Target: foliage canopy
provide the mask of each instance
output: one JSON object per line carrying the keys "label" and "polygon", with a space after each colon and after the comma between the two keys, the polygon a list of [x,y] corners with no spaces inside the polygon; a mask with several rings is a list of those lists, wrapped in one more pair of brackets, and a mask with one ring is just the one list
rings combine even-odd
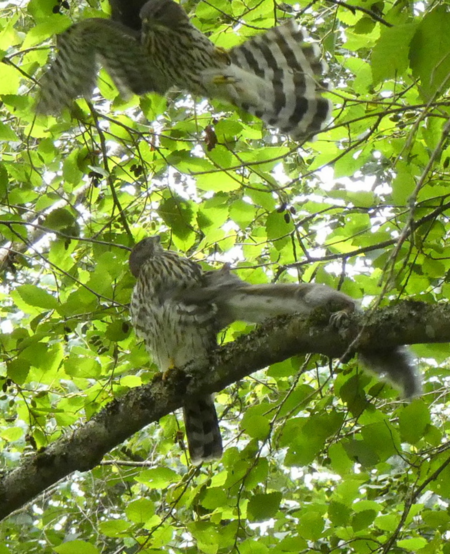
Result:
{"label": "foliage canopy", "polygon": [[[36,83],[49,58],[55,35],[83,17],[107,17],[108,4],[97,0],[55,6],[55,0],[5,1],[0,10],[0,133],[1,333],[0,460],[6,472],[85,422],[115,398],[151,380],[157,371],[130,328],[127,307],[134,281],[127,268],[128,248],[148,234],[161,233],[164,244],[214,269],[230,261],[241,278],[251,282],[313,280],[341,289],[367,306],[405,298],[432,303],[449,298],[449,141],[450,12],[445,2],[285,2],[225,0],[183,4],[195,25],[226,49],[288,17],[297,17],[323,45],[330,68],[335,120],[314,142],[299,146],[247,114],[174,91],[166,99],[153,94],[123,102],[106,73],[100,72],[99,92],[91,104],[81,100],[57,119],[33,114]],[[447,426],[448,345],[414,346],[424,374],[425,395],[406,406],[389,386],[361,372],[355,359],[331,372],[328,360],[316,355],[291,358],[222,391],[216,398],[227,447],[221,462],[198,468],[190,466],[183,448],[180,417],[173,414],[144,429],[113,451],[91,472],[75,473],[9,517],[0,528],[0,554],[29,552],[93,554],[104,552],[298,553],[303,552],[380,553],[393,552],[450,553],[450,477]],[[236,323],[219,338],[224,344],[248,331],[247,325]]]}

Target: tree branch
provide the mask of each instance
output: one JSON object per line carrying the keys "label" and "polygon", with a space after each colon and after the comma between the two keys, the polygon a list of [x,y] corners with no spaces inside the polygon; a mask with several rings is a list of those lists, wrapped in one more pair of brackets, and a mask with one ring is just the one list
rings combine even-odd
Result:
{"label": "tree branch", "polygon": [[329,313],[317,309],[310,317],[284,316],[269,321],[247,335],[221,348],[214,354],[212,367],[210,371],[189,376],[180,371],[173,371],[166,380],[156,377],[151,384],[133,389],[119,399],[113,401],[84,425],[28,458],[23,463],[0,480],[0,519],[4,518],[58,481],[74,471],[88,471],[97,465],[105,454],[148,424],[155,421],[181,407],[186,395],[216,392],[258,370],[297,354],[318,353],[333,357],[339,357],[348,352],[348,344],[355,344],[355,350],[386,349],[405,344],[450,342],[450,307],[446,304],[433,305],[406,301],[393,306],[377,310],[368,318],[358,313],[349,318],[347,328],[338,330],[329,325]]}

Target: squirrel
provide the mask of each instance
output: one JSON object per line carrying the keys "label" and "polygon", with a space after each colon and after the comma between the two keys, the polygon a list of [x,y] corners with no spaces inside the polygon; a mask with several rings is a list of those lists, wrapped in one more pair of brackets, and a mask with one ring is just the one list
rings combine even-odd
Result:
{"label": "squirrel", "polygon": [[[186,290],[180,293],[181,300],[187,303],[206,302],[214,303],[218,308],[216,318],[219,331],[233,322],[239,320],[259,324],[270,318],[282,315],[297,314],[308,315],[315,309],[321,307],[331,311],[330,323],[337,328],[350,313],[362,311],[355,299],[324,284],[307,283],[297,284],[283,283],[254,285],[242,280],[231,272],[229,264],[225,264],[222,269],[204,272],[202,287]],[[398,346],[387,350],[367,350],[359,353],[359,358],[365,368],[379,375],[385,376],[393,385],[400,389],[405,398],[410,399],[421,394],[421,378],[413,357],[406,346]]]}

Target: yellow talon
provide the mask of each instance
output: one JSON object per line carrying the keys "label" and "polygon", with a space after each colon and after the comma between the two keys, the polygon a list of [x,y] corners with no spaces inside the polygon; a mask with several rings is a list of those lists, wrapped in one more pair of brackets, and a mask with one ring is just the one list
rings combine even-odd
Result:
{"label": "yellow talon", "polygon": [[215,76],[212,80],[215,85],[223,85],[234,84],[237,82],[233,77],[222,75],[217,75],[219,76]]}
{"label": "yellow talon", "polygon": [[171,357],[169,360],[169,364],[167,370],[163,372],[162,376],[162,380],[165,381],[169,378],[170,372],[174,370],[176,367],[173,359]]}

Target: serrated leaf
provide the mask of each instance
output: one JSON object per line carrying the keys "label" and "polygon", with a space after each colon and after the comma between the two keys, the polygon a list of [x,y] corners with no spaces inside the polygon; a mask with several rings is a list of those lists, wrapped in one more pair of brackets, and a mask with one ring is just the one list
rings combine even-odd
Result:
{"label": "serrated leaf", "polygon": [[46,291],[35,285],[22,285],[17,287],[14,292],[20,296],[23,301],[27,304],[31,306],[47,309],[55,309],[60,305],[57,299]]}
{"label": "serrated leaf", "polygon": [[177,236],[184,240],[192,234],[192,222],[196,211],[194,203],[186,200],[178,196],[172,196],[162,201],[158,209],[158,213],[173,232]]}
{"label": "serrated leaf", "polygon": [[58,554],[99,554],[98,549],[93,545],[84,541],[80,540],[74,540],[76,541],[65,542],[57,546],[53,547],[54,551]]}
{"label": "serrated leaf", "polygon": [[105,535],[109,537],[117,537],[122,535],[128,531],[131,527],[131,523],[120,519],[116,519],[118,520],[114,520],[104,521],[99,523],[99,531]]}
{"label": "serrated leaf", "polygon": [[274,517],[278,511],[282,496],[281,492],[273,492],[266,494],[257,494],[251,497],[247,508],[249,519],[253,521],[263,521]]}
{"label": "serrated leaf", "polygon": [[7,363],[7,374],[13,381],[19,385],[23,385],[27,379],[31,366],[30,362],[21,358],[17,358],[12,360]]}
{"label": "serrated leaf", "polygon": [[59,230],[66,229],[72,227],[75,223],[75,218],[73,214],[68,210],[64,208],[57,208],[48,214],[44,221],[44,225],[49,228],[55,230]]}
{"label": "serrated leaf", "polygon": [[15,132],[10,127],[5,124],[1,122],[0,123],[0,140],[7,141],[19,141],[19,138]]}
{"label": "serrated leaf", "polygon": [[136,481],[143,483],[149,488],[159,489],[163,489],[170,485],[170,484],[174,482],[178,482],[180,478],[173,470],[163,467],[155,469],[144,470],[136,477]]}
{"label": "serrated leaf", "polygon": [[42,23],[40,23],[31,28],[26,37],[22,47],[23,49],[27,49],[46,40],[50,37],[54,35],[62,32],[72,25],[72,22],[68,16],[58,14],[56,15],[47,16],[46,20]]}
{"label": "serrated leaf", "polygon": [[154,503],[148,499],[142,498],[137,500],[130,502],[126,508],[125,512],[129,520],[135,523],[142,524],[146,522],[150,519],[154,513],[155,509]]}
{"label": "serrated leaf", "polygon": [[431,422],[431,416],[428,408],[422,400],[416,399],[400,411],[399,418],[399,428],[403,439],[411,444],[414,444],[423,438],[426,428]]}
{"label": "serrated leaf", "polygon": [[437,8],[426,14],[420,23],[411,44],[410,59],[412,69],[415,77],[419,77],[421,81],[423,96],[428,100],[432,95],[438,91],[442,94],[449,88],[450,62],[450,14],[445,6],[438,6]]}
{"label": "serrated leaf", "polygon": [[397,25],[391,28],[382,27],[381,34],[372,52],[372,70],[374,83],[377,84],[384,80],[401,77],[406,71],[409,66],[409,51],[411,41],[417,29],[417,25],[410,22],[409,24]]}

